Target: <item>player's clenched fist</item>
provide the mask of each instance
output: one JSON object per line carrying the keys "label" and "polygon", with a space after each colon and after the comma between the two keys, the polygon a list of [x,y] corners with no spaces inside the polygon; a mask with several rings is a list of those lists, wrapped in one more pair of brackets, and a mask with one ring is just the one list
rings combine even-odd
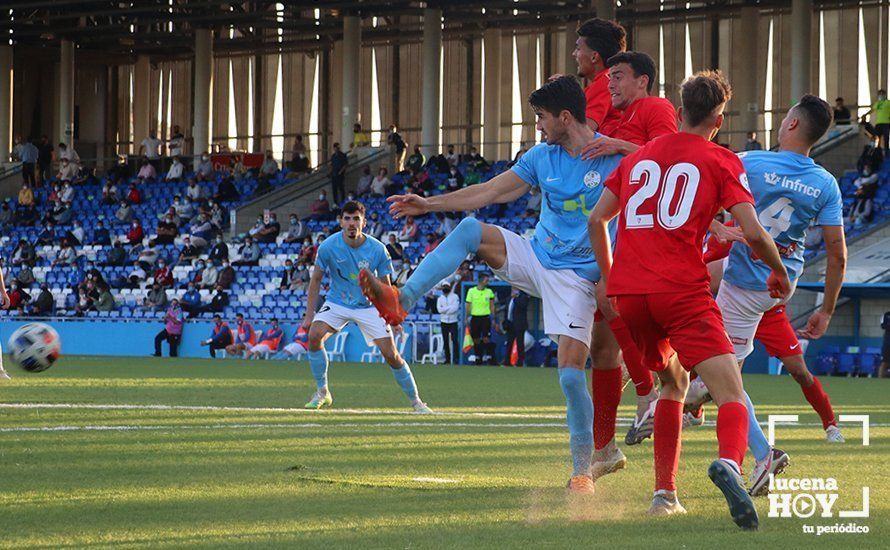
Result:
{"label": "player's clenched fist", "polygon": [[791,284],[787,272],[778,273],[774,271],[772,271],[767,280],[767,287],[772,298],[781,299],[787,298],[791,292]]}
{"label": "player's clenched fist", "polygon": [[408,216],[417,216],[425,214],[429,212],[429,205],[427,199],[415,194],[409,194],[407,195],[395,195],[387,198],[387,201],[391,203],[390,208],[390,214],[397,219]]}

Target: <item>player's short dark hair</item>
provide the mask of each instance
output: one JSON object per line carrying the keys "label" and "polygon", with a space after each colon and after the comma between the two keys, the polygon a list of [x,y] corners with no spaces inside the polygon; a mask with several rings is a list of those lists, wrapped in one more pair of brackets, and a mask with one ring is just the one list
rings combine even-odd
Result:
{"label": "player's short dark hair", "polygon": [[532,108],[543,110],[557,117],[563,111],[568,111],[578,122],[586,123],[586,100],[584,92],[576,78],[572,76],[563,76],[554,80],[545,83],[539,88],[530,94],[528,101]]}
{"label": "player's short dark hair", "polygon": [[272,319],[271,317],[271,322],[277,322],[275,323],[279,322],[278,318],[277,317],[273,317]]}
{"label": "player's short dark hair", "polygon": [[365,217],[366,210],[364,204],[358,201],[347,201],[342,208],[343,213],[351,214],[358,213]]}
{"label": "player's short dark hair", "polygon": [[236,318],[242,318],[245,316],[241,313],[237,313],[236,316]]}
{"label": "player's short dark hair", "polygon": [[221,320],[221,316],[219,314],[215,314],[213,317],[214,320]]}
{"label": "player's short dark hair", "polygon": [[577,30],[578,36],[582,37],[588,48],[598,53],[604,62],[620,52],[626,51],[626,31],[621,25],[614,21],[597,18],[591,18],[581,23]]}
{"label": "player's short dark hair", "polygon": [[732,95],[731,85],[719,70],[708,70],[699,72],[688,78],[681,84],[680,89],[684,120],[687,124],[694,127],[699,125],[711,116],[717,108],[729,101]]}
{"label": "player's short dark hair", "polygon": [[803,129],[804,135],[810,144],[817,142],[828,130],[833,120],[833,111],[830,105],[825,101],[815,95],[805,94],[793,108],[796,114],[803,122]]}
{"label": "player's short dark hair", "polygon": [[656,77],[657,71],[655,62],[652,57],[643,52],[628,51],[619,53],[608,58],[607,63],[607,67],[612,67],[621,64],[628,64],[632,69],[636,78],[644,75],[648,77],[647,92],[651,93],[653,87],[656,81]]}

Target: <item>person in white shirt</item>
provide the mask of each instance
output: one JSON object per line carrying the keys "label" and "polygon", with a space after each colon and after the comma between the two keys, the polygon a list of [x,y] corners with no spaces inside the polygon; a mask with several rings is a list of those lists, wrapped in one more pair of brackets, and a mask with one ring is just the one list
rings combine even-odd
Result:
{"label": "person in white shirt", "polygon": [[184,143],[185,139],[178,125],[174,125],[172,129],[172,134],[169,141],[168,150],[169,156],[174,157],[182,156]]}
{"label": "person in white shirt", "polygon": [[448,145],[447,150],[445,157],[448,162],[450,166],[457,166],[459,163],[459,155],[455,151],[454,145]]}
{"label": "person in white shirt", "polygon": [[440,315],[440,325],[444,341],[445,363],[452,364],[452,359],[456,362],[459,358],[461,348],[458,338],[458,316],[461,309],[461,304],[456,292],[452,292],[451,286],[447,284],[442,286],[442,295],[437,298],[437,309]]}
{"label": "person in white shirt", "polygon": [[177,155],[173,160],[172,164],[165,178],[165,181],[177,181],[182,179],[184,168],[184,166]]}
{"label": "person in white shirt", "polygon": [[60,162],[60,167],[56,178],[62,181],[68,180],[69,181],[77,177],[78,173],[78,165],[67,158],[62,158]]}
{"label": "person in white shirt", "polygon": [[58,159],[60,163],[66,158],[71,164],[78,165],[80,164],[80,157],[74,149],[75,148],[67,146],[68,145],[64,143],[60,143],[58,147]]}
{"label": "person in white shirt", "polygon": [[151,164],[147,158],[143,157],[140,169],[136,177],[145,180],[153,180],[157,178],[157,173],[155,167]]}
{"label": "person in white shirt", "polygon": [[60,197],[63,202],[73,202],[75,195],[75,191],[70,182],[65,180],[61,193],[61,197]]}
{"label": "person in white shirt", "polygon": [[85,231],[81,224],[78,220],[73,220],[73,227],[68,234],[76,241],[72,244],[78,245],[82,245],[85,241]]}
{"label": "person in white shirt", "polygon": [[152,131],[147,138],[143,139],[140,146],[140,150],[139,154],[143,154],[151,161],[160,159],[160,150],[163,144],[161,140],[156,137],[156,133]]}
{"label": "person in white shirt", "polygon": [[203,153],[200,158],[196,158],[195,169],[195,178],[201,181],[211,181],[213,178],[213,165],[211,161],[209,153]]}
{"label": "person in white shirt", "polygon": [[381,197],[385,196],[387,186],[391,184],[391,182],[387,175],[387,168],[381,167],[378,172],[378,174],[371,182],[371,196]]}
{"label": "person in white shirt", "polygon": [[204,196],[204,192],[203,188],[199,186],[196,180],[192,179],[189,183],[187,188],[186,195],[191,201],[195,202],[199,202],[203,200]]}

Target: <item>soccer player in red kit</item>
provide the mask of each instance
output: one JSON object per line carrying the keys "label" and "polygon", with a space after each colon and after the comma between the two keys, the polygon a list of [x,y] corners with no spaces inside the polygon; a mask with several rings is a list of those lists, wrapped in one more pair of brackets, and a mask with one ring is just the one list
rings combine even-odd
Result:
{"label": "soccer player in red kit", "polygon": [[616,22],[597,18],[592,18],[580,24],[577,31],[578,37],[573,54],[578,66],[577,76],[587,79],[589,83],[585,89],[587,125],[593,130],[605,135],[610,135],[621,119],[621,111],[613,106],[608,86],[609,82],[609,72],[606,64],[608,59],[626,49],[626,33],[623,27]]}
{"label": "soccer player in red kit", "polygon": [[[679,458],[683,402],[689,381],[688,371],[694,369],[703,378],[718,406],[717,431],[720,457],[709,466],[708,475],[725,497],[734,523],[745,529],[757,529],[758,516],[741,478],[740,469],[747,445],[748,417],[740,372],[718,308],[709,290],[708,272],[701,255],[704,237],[720,208],[729,210],[740,226],[749,245],[772,270],[768,287],[777,298],[790,294],[790,280],[773,241],[758,221],[742,164],[733,153],[710,141],[723,123],[723,110],[731,94],[730,86],[719,72],[706,71],[692,76],[681,86],[680,133],[658,138],[624,159],[604,183],[605,188],[589,220],[592,247],[605,284],[597,287],[598,307],[616,307],[646,360],[657,371],[663,385],[655,415],[654,439],[655,493],[649,514],[664,515],[686,512],[677,499],[675,481]],[[607,225],[620,212],[614,262]]]}

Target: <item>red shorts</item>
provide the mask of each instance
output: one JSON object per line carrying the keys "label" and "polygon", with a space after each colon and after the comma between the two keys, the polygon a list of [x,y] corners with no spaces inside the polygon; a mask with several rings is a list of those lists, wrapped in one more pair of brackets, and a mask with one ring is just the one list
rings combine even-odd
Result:
{"label": "red shorts", "polygon": [[659,371],[664,369],[675,351],[680,362],[686,370],[690,370],[705,360],[724,354],[734,354],[734,349],[725,331],[720,311],[707,288],[698,291],[679,293],[663,293],[640,295],[620,295],[616,297],[618,312],[627,325],[634,340],[651,370]]}
{"label": "red shorts", "polygon": [[784,303],[765,312],[757,328],[755,339],[762,343],[771,357],[785,357],[802,354],[800,343],[787,315]]}
{"label": "red shorts", "polygon": [[594,322],[601,322],[605,320],[605,318],[601,311],[598,309],[594,314]]}

